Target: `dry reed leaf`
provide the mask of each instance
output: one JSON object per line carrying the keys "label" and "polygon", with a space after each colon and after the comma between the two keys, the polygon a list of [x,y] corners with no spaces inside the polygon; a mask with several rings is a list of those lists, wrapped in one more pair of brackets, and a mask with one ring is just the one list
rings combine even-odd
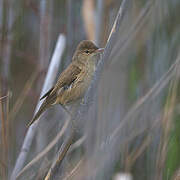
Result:
{"label": "dry reed leaf", "polygon": [[32,87],[37,77],[38,73],[39,72],[34,72],[28,80],[25,85],[23,89],[15,103],[12,109],[9,114],[9,118],[12,119],[14,119],[17,113],[18,113],[24,102]]}
{"label": "dry reed leaf", "polygon": [[84,24],[88,39],[94,41],[95,39],[95,19],[94,15],[95,13],[94,0],[88,1],[90,0],[84,0],[83,3],[82,12],[83,16]]}

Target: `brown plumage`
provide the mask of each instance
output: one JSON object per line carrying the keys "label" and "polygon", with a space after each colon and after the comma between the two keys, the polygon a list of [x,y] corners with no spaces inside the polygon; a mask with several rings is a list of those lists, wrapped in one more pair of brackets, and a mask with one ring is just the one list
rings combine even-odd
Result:
{"label": "brown plumage", "polygon": [[81,42],[80,43],[77,48],[72,59],[72,63],[61,73],[55,86],[50,89],[45,95],[40,98],[40,100],[45,99],[38,111],[28,125],[29,126],[40,117],[41,114],[48,108],[53,105],[58,104],[62,105],[65,108],[83,97],[90,83],[96,67],[96,62],[97,58],[95,55],[100,53],[104,50],[102,48],[100,49],[94,45],[91,41],[85,40]]}

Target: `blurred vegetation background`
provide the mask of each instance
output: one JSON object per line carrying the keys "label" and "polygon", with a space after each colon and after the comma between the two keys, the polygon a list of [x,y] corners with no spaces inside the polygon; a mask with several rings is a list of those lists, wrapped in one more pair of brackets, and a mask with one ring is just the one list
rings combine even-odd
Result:
{"label": "blurred vegetation background", "polygon": [[[158,0],[154,1],[136,0],[130,1],[125,15],[116,35],[116,40],[112,48],[110,56],[99,81],[96,99],[82,123],[78,124],[80,132],[77,137],[78,145],[68,153],[55,179],[92,179],[99,180],[104,179],[121,180],[123,173],[131,174],[133,180],[161,180],[180,179],[180,122],[179,86],[180,68],[180,23],[179,18],[180,0]],[[64,34],[66,38],[66,46],[59,69],[57,77],[70,62],[74,51],[78,43],[85,38],[94,41],[100,48],[105,46],[121,4],[119,0],[9,0],[0,0],[0,134],[0,179],[16,179],[11,176],[25,136],[27,131],[26,126],[31,119],[40,95],[43,84],[56,44],[59,34]],[[27,164],[54,141],[67,119],[67,115],[59,105],[45,112],[39,123],[31,147],[28,151],[28,156],[23,167]],[[68,130],[62,138],[55,141],[55,145],[39,159],[25,170],[18,179],[44,179],[56,156],[60,146],[68,133]],[[88,137],[83,141],[78,141],[84,135]]]}

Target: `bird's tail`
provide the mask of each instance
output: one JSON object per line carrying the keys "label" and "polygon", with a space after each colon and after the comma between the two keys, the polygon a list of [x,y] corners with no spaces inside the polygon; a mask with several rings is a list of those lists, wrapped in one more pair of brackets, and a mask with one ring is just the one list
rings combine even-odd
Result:
{"label": "bird's tail", "polygon": [[29,122],[27,126],[29,127],[30,126],[38,119],[41,115],[49,106],[46,102],[43,102],[38,111],[34,116],[32,120]]}

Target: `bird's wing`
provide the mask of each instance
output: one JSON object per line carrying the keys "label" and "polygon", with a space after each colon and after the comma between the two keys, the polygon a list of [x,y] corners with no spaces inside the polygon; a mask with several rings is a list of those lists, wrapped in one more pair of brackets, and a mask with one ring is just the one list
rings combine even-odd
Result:
{"label": "bird's wing", "polygon": [[50,106],[55,103],[58,95],[58,91],[62,89],[65,90],[74,82],[81,71],[81,68],[80,68],[73,63],[69,65],[67,69],[63,71],[59,77],[57,82],[55,86],[48,91],[45,95],[41,97],[41,99],[45,98],[45,99],[38,111],[35,115],[31,121],[28,125],[29,126],[40,117],[41,114]]}
{"label": "bird's wing", "polygon": [[81,72],[81,68],[73,63],[69,65],[68,68],[63,71],[59,77],[57,82],[54,88],[50,94],[50,95],[53,94],[53,93],[58,91],[62,88],[67,89],[67,87],[71,86],[71,85],[76,79],[80,73]]}
{"label": "bird's wing", "polygon": [[60,75],[57,82],[54,87],[47,92],[41,99],[45,98],[46,96],[45,103],[49,105],[54,104],[56,100],[59,93],[59,91],[65,90],[69,87],[70,87],[73,82],[74,82],[81,71],[81,68],[76,65],[73,63],[69,65]]}
{"label": "bird's wing", "polygon": [[81,71],[81,69],[77,66],[73,64],[75,63],[72,63],[68,68],[63,71],[59,77],[57,82],[55,86],[54,86],[46,93],[40,98],[40,100],[44,99],[46,96],[46,99],[53,99],[54,101],[55,97],[54,97],[56,94],[57,90],[61,89],[62,88],[67,89],[67,87],[68,87],[74,82],[77,77],[77,76]]}
{"label": "bird's wing", "polygon": [[44,94],[40,99],[41,100],[48,96],[52,91],[54,88],[53,86],[49,91]]}

